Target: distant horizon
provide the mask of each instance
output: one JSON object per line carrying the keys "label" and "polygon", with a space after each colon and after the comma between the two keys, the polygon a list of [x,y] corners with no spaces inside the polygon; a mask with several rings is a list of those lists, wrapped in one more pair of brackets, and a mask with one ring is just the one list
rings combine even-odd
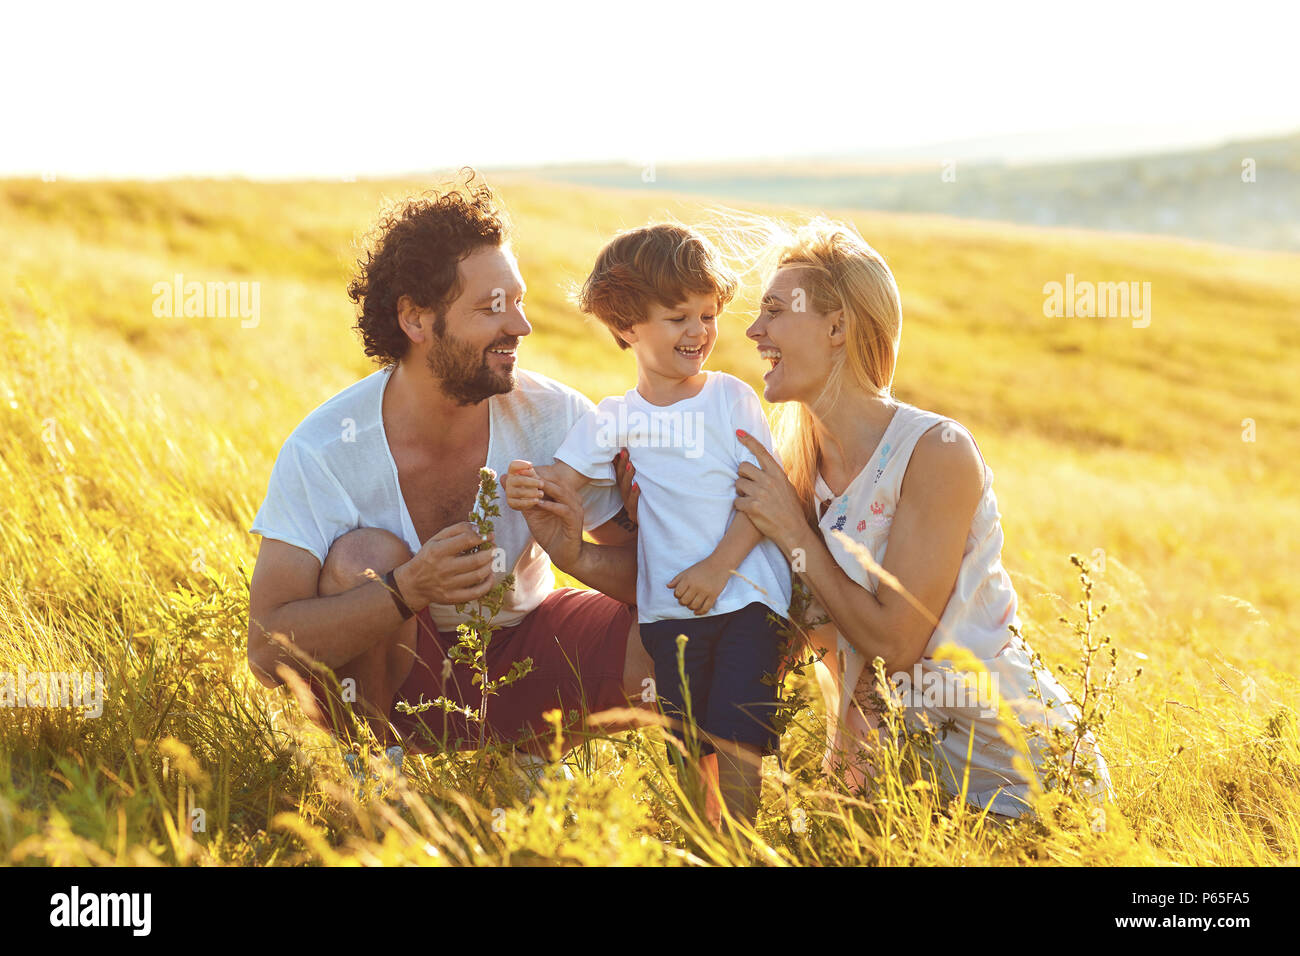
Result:
{"label": "distant horizon", "polygon": [[[1250,130],[1214,136],[1191,134],[1184,138],[1157,139],[1127,144],[1117,142],[1074,151],[1054,150],[1043,144],[1052,137],[1069,132],[1075,135],[1086,134],[1088,130],[1064,131],[1030,131],[957,140],[926,141],[908,146],[884,149],[812,153],[775,157],[752,155],[666,162],[661,165],[678,167],[779,164],[793,162],[896,165],[914,165],[949,158],[971,162],[1005,163],[1009,165],[1044,165],[1200,152],[1225,147],[1233,143],[1283,140],[1300,136],[1299,121],[1291,126]],[[521,170],[556,167],[639,166],[639,161],[623,158],[583,161],[548,161],[536,163],[484,165],[485,170]],[[1017,151],[1007,147],[1018,142],[1027,144]]]}
{"label": "distant horizon", "polygon": [[[655,165],[677,168],[775,167],[780,165],[890,167],[914,167],[950,159],[964,163],[1040,166],[1206,152],[1236,143],[1275,141],[1300,136],[1300,122],[1292,127],[1249,130],[1214,136],[1190,134],[1180,139],[1151,138],[1127,145],[1117,142],[1070,152],[1053,150],[1045,144],[1064,134],[1085,135],[1090,131],[1030,131],[957,140],[923,142],[911,146],[775,156],[743,155],[663,160]],[[136,181],[245,180],[253,182],[301,181],[308,182],[401,180],[446,174],[467,166],[485,173],[575,168],[637,168],[647,165],[644,159],[613,156],[588,159],[560,159],[531,162],[447,163],[423,169],[396,169],[351,173],[253,174],[246,172],[183,171],[157,174],[84,175],[53,170],[0,171],[0,179],[15,180],[45,178],[73,181]]]}

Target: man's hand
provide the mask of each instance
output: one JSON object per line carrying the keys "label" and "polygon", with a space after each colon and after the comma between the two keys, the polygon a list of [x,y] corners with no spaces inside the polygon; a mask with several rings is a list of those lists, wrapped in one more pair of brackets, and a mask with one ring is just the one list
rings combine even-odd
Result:
{"label": "man's hand", "polygon": [[520,509],[534,539],[547,553],[554,565],[567,573],[576,566],[583,546],[584,511],[580,495],[560,482],[538,476],[543,497],[533,499],[532,505],[526,509]]}
{"label": "man's hand", "polygon": [[666,586],[671,589],[681,605],[690,609],[698,616],[706,615],[712,608],[726,584],[730,574],[730,570],[711,556],[695,564],[676,575]]}
{"label": "man's hand", "polygon": [[495,536],[480,537],[474,524],[467,521],[448,526],[429,539],[412,559],[394,571],[398,586],[410,606],[417,611],[430,604],[450,605],[461,604],[484,596],[493,587],[495,575],[492,568],[494,549],[488,546]]}
{"label": "man's hand", "polygon": [[543,480],[530,462],[523,460],[515,460],[510,463],[506,474],[502,479],[502,487],[506,496],[506,503],[515,510],[525,512],[535,507],[544,497]]}

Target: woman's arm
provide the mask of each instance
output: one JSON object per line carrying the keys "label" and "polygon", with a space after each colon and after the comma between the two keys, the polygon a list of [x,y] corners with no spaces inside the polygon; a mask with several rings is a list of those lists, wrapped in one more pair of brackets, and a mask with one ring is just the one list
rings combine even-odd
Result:
{"label": "woman's arm", "polygon": [[[973,516],[983,489],[984,465],[971,438],[959,429],[935,429],[920,438],[909,463],[890,530],[889,542],[876,595],[854,582],[829,552],[819,532],[807,525],[794,489],[775,460],[753,438],[741,438],[762,466],[741,465],[736,507],[779,546],[799,572],[842,635],[868,659],[883,657],[887,674],[907,670],[920,658],[953,591]],[[923,615],[899,590],[900,585],[929,613]]]}

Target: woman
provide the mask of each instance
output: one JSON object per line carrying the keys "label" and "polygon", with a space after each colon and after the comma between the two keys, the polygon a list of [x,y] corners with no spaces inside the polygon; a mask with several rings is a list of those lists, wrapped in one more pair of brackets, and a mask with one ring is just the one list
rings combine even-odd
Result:
{"label": "woman", "polygon": [[[1065,691],[1050,674],[1031,665],[1031,650],[1015,634],[1017,597],[999,558],[1003,539],[991,475],[968,431],[940,415],[892,400],[891,390],[900,339],[901,309],[896,283],[885,261],[850,227],[817,219],[784,240],[757,319],[746,332],[772,367],[764,376],[764,399],[781,405],[776,409],[776,447],[784,468],[753,439],[743,439],[762,466],[741,465],[735,507],[784,550],[831,624],[813,635],[812,645],[828,647],[823,678],[831,726],[830,757],[868,750],[876,732],[867,701],[875,683],[870,661],[883,657],[886,674],[912,677],[914,695],[904,699],[908,721],[926,716],[933,727],[948,731],[935,744],[936,767],[953,793],[959,792],[970,753],[967,800],[1012,818],[1027,813],[1034,786],[1022,752],[1004,742],[991,700],[957,699],[956,669],[939,648],[952,644],[974,656],[1025,733],[1031,759],[1038,764],[1044,742],[1028,733],[1030,723],[1067,727],[1078,716]],[[1107,768],[1089,738],[1082,749],[1096,759],[1097,798],[1110,789]],[[861,768],[851,763],[845,768],[860,786]],[[1037,687],[1048,707],[1029,696]]]}

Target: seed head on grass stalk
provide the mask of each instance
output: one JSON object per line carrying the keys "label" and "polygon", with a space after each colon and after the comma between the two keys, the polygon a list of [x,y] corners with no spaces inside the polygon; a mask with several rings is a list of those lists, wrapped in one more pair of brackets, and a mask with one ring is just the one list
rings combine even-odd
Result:
{"label": "seed head on grass stalk", "polygon": [[1104,801],[1113,798],[1100,774],[1099,751],[1107,723],[1116,705],[1116,690],[1141,676],[1140,666],[1129,678],[1119,679],[1117,653],[1109,635],[1100,632],[1098,624],[1107,606],[1094,607],[1091,566],[1075,554],[1069,560],[1078,569],[1083,598],[1076,604],[1083,617],[1076,622],[1062,616],[1059,622],[1069,625],[1079,647],[1078,667],[1057,666],[1056,670],[1063,682],[1072,684],[1073,704],[1068,708],[1071,719],[1062,726],[1046,719],[1049,713],[1063,704],[1043,690],[1039,675],[1051,672],[1035,650],[1031,658],[1035,683],[1027,693],[1041,706],[1046,723],[1032,723],[1028,734],[1041,743],[1042,790],[1060,796],[1055,812],[1058,817],[1071,808],[1084,811],[1094,832],[1105,831]]}

